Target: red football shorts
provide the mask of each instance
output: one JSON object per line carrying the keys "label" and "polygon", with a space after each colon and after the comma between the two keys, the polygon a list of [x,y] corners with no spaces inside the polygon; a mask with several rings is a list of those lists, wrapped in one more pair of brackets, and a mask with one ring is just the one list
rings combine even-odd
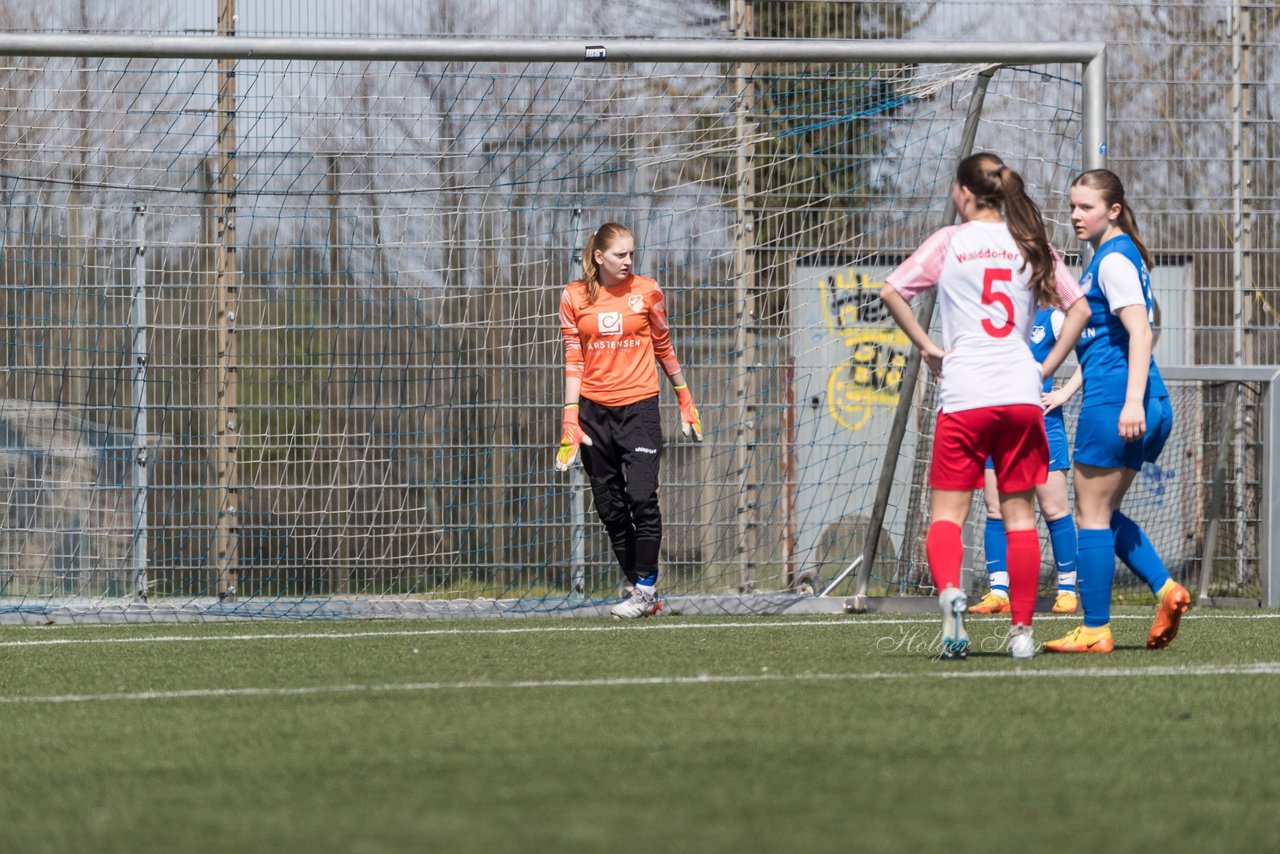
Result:
{"label": "red football shorts", "polygon": [[980,408],[939,414],[936,425],[930,472],[930,487],[937,489],[955,491],[982,489],[985,464],[989,456],[993,461],[998,487],[1003,492],[1023,492],[1047,481],[1049,453],[1042,410],[1038,405],[1023,404]]}

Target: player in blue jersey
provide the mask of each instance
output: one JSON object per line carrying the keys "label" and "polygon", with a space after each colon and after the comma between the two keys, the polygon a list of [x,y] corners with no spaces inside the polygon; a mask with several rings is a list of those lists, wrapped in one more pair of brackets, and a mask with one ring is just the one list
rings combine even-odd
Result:
{"label": "player in blue jersey", "polygon": [[[1078,606],[1076,587],[1076,561],[1077,539],[1075,522],[1070,510],[1067,472],[1071,465],[1066,427],[1062,407],[1080,386],[1079,374],[1073,374],[1071,381],[1056,391],[1051,377],[1044,381],[1042,398],[1045,428],[1049,444],[1049,473],[1046,482],[1036,487],[1036,500],[1047,527],[1057,570],[1057,591],[1051,612],[1061,614],[1074,613]],[[987,515],[984,531],[984,549],[990,589],[969,611],[976,614],[1007,613],[1011,611],[1008,589],[1007,553],[1005,529],[1000,513],[999,497],[992,460],[988,459],[985,475],[984,493]],[[1056,344],[1064,315],[1054,308],[1040,308],[1035,317],[1028,343],[1036,360],[1041,363]]]}
{"label": "player in blue jersey", "polygon": [[1075,348],[1083,377],[1083,399],[1076,430],[1074,472],[1078,534],[1078,583],[1084,614],[1083,625],[1044,647],[1052,652],[1111,652],[1115,643],[1109,626],[1111,595],[1116,555],[1148,584],[1157,598],[1156,615],[1147,638],[1147,648],[1162,649],[1175,638],[1182,615],[1190,605],[1189,592],[1172,578],[1143,529],[1119,510],[1122,500],[1144,464],[1156,461],[1171,431],[1173,415],[1166,389],[1152,355],[1151,319],[1154,307],[1150,281],[1151,256],[1139,237],[1135,218],[1125,199],[1123,185],[1114,173],[1098,168],[1079,175],[1070,188],[1071,221],[1077,235],[1094,246],[1095,253],[1081,281],[1090,309],[1090,319]]}

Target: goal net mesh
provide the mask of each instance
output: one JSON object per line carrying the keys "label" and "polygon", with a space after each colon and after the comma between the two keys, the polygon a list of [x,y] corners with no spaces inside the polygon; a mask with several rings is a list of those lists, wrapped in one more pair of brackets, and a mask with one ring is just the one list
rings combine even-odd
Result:
{"label": "goal net mesh", "polygon": [[[703,415],[705,443],[679,442],[675,401],[664,388],[663,594],[779,593],[832,576],[861,550],[908,346],[874,299],[880,276],[941,222],[976,76],[991,74],[975,147],[1001,153],[1043,204],[1059,246],[1074,247],[1063,213],[1063,193],[1080,164],[1080,69],[896,64],[574,64],[482,62],[238,61],[233,73],[206,59],[33,58],[0,60],[0,313],[4,318],[0,406],[0,607],[11,613],[100,613],[144,596],[153,609],[297,617],[357,614],[356,601],[407,614],[419,603],[503,601],[516,611],[568,609],[617,595],[620,576],[579,474],[552,470],[563,383],[557,300],[588,234],[605,220],[627,223],[638,239],[637,269],[664,286],[675,344]],[[872,587],[882,592],[915,592],[928,581],[920,552],[930,388],[922,382],[886,519]],[[1170,520],[1186,520],[1206,490],[1170,501]],[[1203,483],[1201,458],[1190,476],[1158,480],[1153,489]]]}

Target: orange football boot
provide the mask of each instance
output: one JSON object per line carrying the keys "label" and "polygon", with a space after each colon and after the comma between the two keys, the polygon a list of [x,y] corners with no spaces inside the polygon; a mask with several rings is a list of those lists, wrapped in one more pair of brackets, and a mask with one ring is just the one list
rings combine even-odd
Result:
{"label": "orange football boot", "polygon": [[969,608],[968,612],[972,614],[985,614],[1010,613],[1012,608],[1008,596],[1001,596],[993,591],[990,591],[984,595],[980,601]]}
{"label": "orange football boot", "polygon": [[1155,618],[1150,629],[1146,645],[1148,649],[1161,649],[1169,645],[1177,634],[1182,616],[1190,606],[1191,601],[1189,592],[1181,585],[1171,579],[1162,587],[1158,600]]}
{"label": "orange football boot", "polygon": [[1115,644],[1109,625],[1093,628],[1081,625],[1061,638],[1043,644],[1043,649],[1048,652],[1065,653],[1109,653],[1113,651]]}
{"label": "orange football boot", "polygon": [[1056,596],[1051,612],[1055,614],[1072,614],[1077,610],[1079,601],[1077,593],[1070,591],[1059,591]]}

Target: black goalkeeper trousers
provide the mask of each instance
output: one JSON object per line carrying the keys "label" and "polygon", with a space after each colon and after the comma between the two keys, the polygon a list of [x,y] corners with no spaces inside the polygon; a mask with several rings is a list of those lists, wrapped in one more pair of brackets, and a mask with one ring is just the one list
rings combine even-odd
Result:
{"label": "black goalkeeper trousers", "polygon": [[607,531],[613,551],[628,582],[656,580],[662,533],[658,498],[659,466],[663,445],[657,395],[634,403],[618,406],[604,406],[584,398],[579,401],[579,424],[594,444],[580,447],[582,462],[589,480],[596,511]]}

